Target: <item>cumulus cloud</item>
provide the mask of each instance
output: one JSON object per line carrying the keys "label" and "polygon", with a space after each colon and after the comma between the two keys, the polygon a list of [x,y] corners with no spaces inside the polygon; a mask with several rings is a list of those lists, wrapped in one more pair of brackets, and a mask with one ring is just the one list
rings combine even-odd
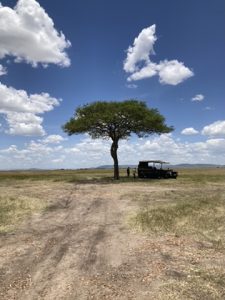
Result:
{"label": "cumulus cloud", "polygon": [[7,71],[5,67],[3,67],[0,63],[0,76],[8,74],[7,73]]}
{"label": "cumulus cloud", "polygon": [[176,60],[170,60],[172,61],[165,60],[158,63],[159,64],[155,63],[150,60],[150,55],[154,54],[154,45],[157,39],[155,34],[156,26],[155,24],[147,28],[144,28],[138,36],[134,41],[133,46],[129,46],[126,59],[125,59],[123,67],[125,72],[130,73],[130,75],[127,79],[129,82],[143,79],[152,77],[158,75],[161,84],[165,84],[176,85],[193,76],[194,74],[190,69],[185,66],[183,62],[180,62]]}
{"label": "cumulus cloud", "polygon": [[59,100],[50,96],[48,93],[34,94],[28,95],[26,91],[24,90],[17,90],[11,87],[7,87],[7,86],[1,83],[0,84],[0,112],[3,113],[6,111],[16,112],[39,113],[41,113],[52,110],[55,106],[59,104]]}
{"label": "cumulus cloud", "polygon": [[154,44],[157,39],[155,35],[156,24],[151,26],[142,30],[140,34],[138,36],[134,41],[133,46],[129,46],[128,50],[127,51],[127,57],[124,63],[124,70],[131,73],[139,70],[138,66],[137,64],[142,61],[149,62],[149,55],[155,52],[153,48]]}
{"label": "cumulus cloud", "polygon": [[26,135],[24,136],[41,135],[39,136],[46,134],[42,126],[43,118],[38,115],[52,110],[55,106],[59,105],[60,100],[50,96],[48,93],[34,94],[28,95],[26,91],[22,90],[17,90],[11,87],[7,87],[7,86],[0,83],[0,114],[3,114],[9,126],[9,128],[6,132],[10,134],[17,135]]}
{"label": "cumulus cloud", "polygon": [[203,96],[205,95],[199,94],[195,95],[191,100],[193,101],[197,101],[198,102],[203,101],[205,97]]}
{"label": "cumulus cloud", "polygon": [[165,60],[165,61],[159,63],[157,67],[159,78],[160,83],[165,84],[173,85],[177,85],[192,76],[193,76],[193,73],[189,68],[185,67],[183,63],[176,60],[173,60],[169,61]]}
{"label": "cumulus cloud", "polygon": [[23,148],[20,148],[15,145],[11,145],[11,146],[5,149],[0,149],[0,157],[2,156],[2,160],[0,159],[0,168],[10,169],[11,168],[30,168],[34,167],[43,168],[52,168],[59,167],[74,168],[94,166],[98,166],[104,162],[111,163],[110,152],[110,145],[109,141],[97,140],[93,140],[89,137],[85,137],[79,142],[74,145],[69,147],[67,146],[48,144],[44,143],[44,139],[36,141],[32,141],[24,146]]}
{"label": "cumulus cloud", "polygon": [[211,124],[206,126],[203,128],[202,133],[203,135],[212,136],[221,136],[225,137],[225,120],[223,120],[219,121],[221,120],[217,121]]}
{"label": "cumulus cloud", "polygon": [[53,21],[36,0],[19,0],[13,9],[9,7],[0,5],[0,58],[3,58],[7,56],[14,56],[16,62],[25,61],[35,66],[39,63],[46,65],[51,63],[66,67],[70,65],[70,61],[65,50],[71,45],[62,32],[59,32],[55,29]]}
{"label": "cumulus cloud", "polygon": [[199,133],[197,130],[191,127],[187,128],[186,128],[181,131],[181,134],[186,135],[195,135]]}
{"label": "cumulus cloud", "polygon": [[48,136],[41,141],[42,142],[46,144],[58,144],[65,140],[65,138],[64,138],[60,135],[50,135]]}
{"label": "cumulus cloud", "polygon": [[156,64],[149,62],[147,65],[136,71],[127,78],[128,82],[139,80],[152,77],[156,75],[157,75],[157,70],[158,72],[157,66]]}
{"label": "cumulus cloud", "polygon": [[[32,141],[22,148],[12,145],[5,149],[0,149],[0,168],[29,168],[33,167],[48,168],[85,168],[108,164],[112,165],[113,161],[110,155],[110,141],[102,140],[94,140],[85,136],[82,140],[78,141],[72,145],[64,144],[56,145],[43,143],[43,141]],[[135,141],[122,140],[119,144],[118,155],[120,164],[137,164],[139,160],[158,159],[169,161],[173,164],[180,163],[206,163],[225,164],[224,154],[225,142],[225,138],[210,138],[205,141],[199,142],[182,142],[174,138],[172,134],[164,134],[160,136],[154,136],[147,139],[138,139]]]}
{"label": "cumulus cloud", "polygon": [[223,149],[225,149],[225,139],[221,138],[217,139],[211,139],[207,140],[206,144],[212,149],[215,149],[220,151],[221,149],[221,153],[223,153]]}
{"label": "cumulus cloud", "polygon": [[41,136],[45,134],[45,132],[41,125],[43,118],[42,118],[31,113],[24,113],[18,112],[20,113],[14,112],[7,112],[6,115],[6,119],[10,128],[6,132],[12,135],[34,136]]}

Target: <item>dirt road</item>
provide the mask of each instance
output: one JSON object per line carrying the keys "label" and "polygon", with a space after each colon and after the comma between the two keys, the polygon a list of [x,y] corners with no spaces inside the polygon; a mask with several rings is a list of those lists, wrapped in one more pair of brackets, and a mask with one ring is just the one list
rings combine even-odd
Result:
{"label": "dirt road", "polygon": [[[48,193],[55,197],[50,208],[47,212],[33,216],[13,233],[0,236],[0,299],[8,299],[119,299],[149,299],[152,288],[142,280],[149,271],[145,259],[137,256],[136,249],[143,241],[144,237],[128,228],[126,221],[127,214],[134,209],[134,202],[123,193],[129,194],[138,189],[133,185],[92,185],[88,184],[78,185],[68,184],[64,186],[48,186]],[[43,196],[46,191],[42,190]]]}

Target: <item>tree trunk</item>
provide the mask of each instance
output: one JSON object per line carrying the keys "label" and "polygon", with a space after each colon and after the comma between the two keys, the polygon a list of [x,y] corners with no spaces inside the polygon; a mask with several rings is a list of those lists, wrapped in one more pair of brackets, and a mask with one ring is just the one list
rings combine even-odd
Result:
{"label": "tree trunk", "polygon": [[119,167],[117,153],[118,145],[118,141],[116,140],[114,140],[111,146],[111,155],[113,159],[114,163],[114,179],[117,180],[119,179]]}

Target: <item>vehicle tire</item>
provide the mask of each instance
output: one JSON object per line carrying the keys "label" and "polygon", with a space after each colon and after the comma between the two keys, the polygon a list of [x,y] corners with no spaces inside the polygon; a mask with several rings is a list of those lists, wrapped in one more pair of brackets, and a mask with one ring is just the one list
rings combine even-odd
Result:
{"label": "vehicle tire", "polygon": [[140,172],[138,176],[140,178],[144,178],[145,177],[143,172]]}

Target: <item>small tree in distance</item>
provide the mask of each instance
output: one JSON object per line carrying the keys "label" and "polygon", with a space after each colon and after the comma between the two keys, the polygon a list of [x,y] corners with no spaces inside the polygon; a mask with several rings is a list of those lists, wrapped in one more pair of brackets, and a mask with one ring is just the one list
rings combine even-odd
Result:
{"label": "small tree in distance", "polygon": [[73,117],[63,126],[63,130],[69,135],[87,133],[94,139],[99,138],[104,138],[112,140],[111,148],[110,152],[114,162],[114,179],[119,179],[119,167],[117,153],[119,140],[128,138],[133,133],[140,137],[146,137],[152,134],[159,134],[172,132],[173,128],[169,127],[165,124],[165,118],[159,113],[157,109],[152,109],[148,108],[145,102],[136,100],[127,100],[122,102],[112,102],[100,101],[88,104],[77,108]]}

